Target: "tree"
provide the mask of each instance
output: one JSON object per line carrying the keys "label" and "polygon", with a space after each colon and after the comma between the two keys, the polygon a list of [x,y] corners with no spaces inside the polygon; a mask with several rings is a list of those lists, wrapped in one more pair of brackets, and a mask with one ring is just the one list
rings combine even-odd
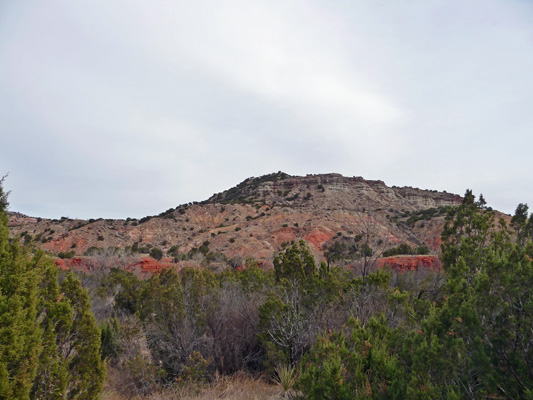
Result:
{"label": "tree", "polygon": [[[7,216],[3,210],[0,214],[0,399],[28,399],[31,387],[37,373],[38,361],[42,340],[42,330],[37,320],[38,314],[38,289],[39,271],[32,269],[27,258],[17,246],[8,244]],[[4,194],[0,191],[0,198]]]}
{"label": "tree", "polygon": [[329,270],[332,263],[343,260],[347,252],[347,247],[346,243],[339,241],[334,241],[331,245],[326,248],[324,255],[327,261],[327,266]]}
{"label": "tree", "polygon": [[517,207],[514,215],[511,220],[511,226],[515,231],[517,238],[517,242],[522,248],[527,240],[530,239],[533,234],[533,219],[530,215],[528,219],[528,211],[529,209],[527,204],[520,203]]}
{"label": "tree", "polygon": [[142,301],[139,306],[139,313],[145,328],[149,348],[153,357],[160,362],[167,374],[173,378],[177,378],[182,371],[188,355],[195,350],[192,330],[187,323],[181,279],[173,270],[164,270],[158,275],[152,276],[146,285],[141,295]]}
{"label": "tree", "polygon": [[348,238],[340,238],[336,237],[330,245],[326,247],[324,254],[327,262],[327,268],[329,271],[335,262],[340,262],[340,265],[346,265],[349,261],[357,258],[359,250],[359,247],[356,243],[345,240]]}
{"label": "tree", "polygon": [[311,310],[303,304],[303,289],[293,281],[287,281],[279,294],[272,292],[263,305],[259,308],[260,328],[261,332],[259,336],[267,350],[268,364],[288,364],[292,366],[297,363],[304,352],[310,345],[315,334],[316,328],[310,324]]}
{"label": "tree", "polygon": [[96,399],[102,389],[105,372],[105,367],[100,358],[100,333],[90,311],[87,293],[73,276],[69,276],[59,285],[57,271],[51,259],[40,251],[32,255],[28,246],[21,248],[17,242],[10,243],[8,238],[7,197],[2,188],[2,179],[0,185],[0,399],[27,399],[31,398],[54,399]]}
{"label": "tree", "polygon": [[[477,201],[471,191],[467,191],[461,205],[450,211],[442,235],[442,257],[447,279],[440,295],[432,301],[418,298],[404,301],[410,295],[389,291],[388,297],[404,307],[397,310],[408,316],[398,325],[389,311],[395,311],[390,303],[385,313],[386,318],[374,319],[355,325],[350,333],[335,332],[319,339],[300,365],[301,375],[297,385],[305,399],[334,398],[350,398],[469,399],[490,398],[533,399],[533,294],[530,287],[533,280],[533,244],[527,236],[521,244],[520,235],[511,235],[505,221],[500,220],[498,226],[494,222],[494,214],[481,196]],[[513,226],[526,226],[529,221],[525,207],[519,206]]]}
{"label": "tree", "polygon": [[[527,250],[530,244],[519,236],[514,241],[504,221],[495,226],[493,212],[487,208],[482,196],[477,202],[471,191],[467,191],[462,204],[450,213],[442,237],[443,266],[447,272],[446,297],[428,324],[425,337],[435,336],[439,342],[440,350],[433,359],[445,365],[446,355],[456,354],[453,360],[449,360],[446,369],[437,368],[434,377],[441,387],[451,388],[465,398],[493,397],[498,395],[507,398],[532,398],[533,380],[533,297],[530,286],[533,279],[533,264]],[[524,225],[527,217],[527,208],[519,204],[514,219],[513,226]]]}
{"label": "tree", "polygon": [[100,354],[101,335],[90,309],[89,297],[86,290],[82,287],[80,281],[70,273],[60,285],[61,291],[68,300],[72,308],[72,325],[69,330],[68,336],[57,341],[59,352],[67,364],[68,378],[66,391],[68,399],[96,399],[103,387],[103,381],[105,377],[105,366],[102,362]]}
{"label": "tree", "polygon": [[[489,253],[487,251],[489,244],[490,235],[495,229],[493,212],[487,208],[483,196],[477,203],[471,190],[467,190],[465,194],[461,205],[450,210],[446,218],[446,222],[442,232],[441,238],[443,243],[441,247],[443,268],[449,273],[451,278],[457,278],[456,274],[460,273],[470,283],[475,275],[476,270],[481,269]],[[467,267],[466,271],[460,271],[456,268],[449,268],[457,264],[461,255]]]}
{"label": "tree", "polygon": [[3,185],[4,181],[7,176],[8,175],[4,175],[0,180],[0,213],[4,213],[7,209],[9,204],[8,202],[8,198],[9,192],[5,192],[3,189]]}
{"label": "tree", "polygon": [[385,243],[379,235],[379,224],[375,217],[366,211],[357,214],[360,224],[362,228],[361,232],[358,236],[358,241],[359,251],[354,263],[358,269],[364,281],[370,273],[374,272],[377,268],[377,261],[383,254]]}
{"label": "tree", "polygon": [[298,244],[295,243],[289,248],[275,257],[273,261],[276,280],[284,279],[292,279],[303,280],[317,274],[318,270],[315,260],[304,240],[300,240]]}

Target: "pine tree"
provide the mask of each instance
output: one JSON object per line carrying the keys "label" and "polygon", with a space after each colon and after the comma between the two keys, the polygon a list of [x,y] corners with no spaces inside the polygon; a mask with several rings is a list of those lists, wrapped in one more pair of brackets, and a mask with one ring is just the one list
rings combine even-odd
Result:
{"label": "pine tree", "polygon": [[101,360],[100,351],[100,333],[94,317],[91,312],[88,293],[81,285],[80,281],[70,273],[59,287],[72,306],[73,314],[72,324],[68,337],[59,342],[60,353],[66,358],[69,377],[66,390],[67,398],[84,400],[95,399],[102,390],[105,376],[105,367]]}

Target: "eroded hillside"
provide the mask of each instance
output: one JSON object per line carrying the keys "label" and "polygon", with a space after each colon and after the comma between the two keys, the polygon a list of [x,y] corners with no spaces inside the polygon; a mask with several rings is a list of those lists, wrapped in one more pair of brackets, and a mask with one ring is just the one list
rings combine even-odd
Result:
{"label": "eroded hillside", "polygon": [[292,240],[305,239],[319,258],[324,257],[324,251],[335,242],[356,243],[361,241],[361,234],[371,232],[372,240],[384,250],[404,243],[415,248],[426,244],[432,252],[439,248],[439,238],[447,208],[461,203],[460,195],[408,187],[388,187],[381,181],[366,180],[360,177],[344,177],[338,174],[309,175],[304,177],[290,176],[280,172],[256,178],[249,178],[235,187],[214,195],[206,201],[181,205],[163,212],[159,216],[121,220],[102,219],[94,220],[76,220],[65,218],[55,220],[28,217],[17,213],[10,213],[10,227],[12,235],[20,235],[23,241],[34,241],[38,247],[55,254],[69,252],[76,255],[82,255],[92,248],[121,248],[147,254],[154,248],[162,250],[163,254],[176,260],[195,259],[215,263],[232,259],[237,261],[252,257],[270,265],[274,255]]}

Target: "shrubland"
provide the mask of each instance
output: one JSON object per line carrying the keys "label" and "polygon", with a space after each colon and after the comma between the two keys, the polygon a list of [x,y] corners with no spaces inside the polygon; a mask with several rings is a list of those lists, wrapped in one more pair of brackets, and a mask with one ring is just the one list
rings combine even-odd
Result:
{"label": "shrubland", "polygon": [[[524,204],[519,205],[510,225],[494,219],[494,213],[468,190],[461,205],[447,210],[447,221],[442,234],[442,270],[395,272],[375,269],[374,257],[379,254],[364,237],[356,252],[363,261],[350,270],[338,262],[350,249],[340,245],[332,249],[328,263],[316,261],[305,241],[290,243],[274,258],[273,269],[265,269],[251,258],[246,260],[244,268],[231,268],[216,273],[208,269],[165,270],[144,280],[117,264],[98,273],[78,276],[89,291],[84,290],[76,276],[59,274],[41,252],[33,255],[7,240],[5,212],[2,216],[0,250],[2,271],[0,305],[0,398],[96,398],[101,391],[107,399],[139,398],[162,399],[221,398],[394,399],[533,398],[533,302],[530,285],[533,280],[533,220]],[[103,393],[101,389],[105,365],[109,373]]]}

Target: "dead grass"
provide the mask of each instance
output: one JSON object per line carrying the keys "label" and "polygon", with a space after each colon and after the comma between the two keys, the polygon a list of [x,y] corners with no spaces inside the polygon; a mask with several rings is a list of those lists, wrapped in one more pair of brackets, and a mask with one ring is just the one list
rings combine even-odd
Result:
{"label": "dead grass", "polygon": [[261,378],[257,379],[243,374],[236,374],[229,377],[218,377],[213,383],[204,385],[190,384],[178,385],[155,392],[149,394],[145,396],[131,396],[119,393],[108,386],[104,391],[102,399],[105,400],[206,400],[224,399],[231,400],[267,400],[282,399],[282,392],[279,387]]}

